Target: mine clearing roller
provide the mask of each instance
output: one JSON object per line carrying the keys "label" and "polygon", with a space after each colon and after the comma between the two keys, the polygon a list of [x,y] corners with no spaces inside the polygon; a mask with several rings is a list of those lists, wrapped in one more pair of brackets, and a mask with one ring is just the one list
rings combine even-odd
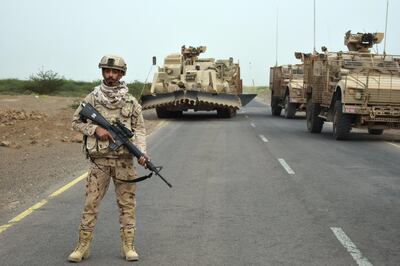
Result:
{"label": "mine clearing roller", "polygon": [[307,105],[306,110],[308,131],[315,133],[320,133],[323,127],[324,122],[333,122],[333,136],[339,141],[347,138],[352,128],[367,128],[370,135],[381,135],[385,129],[393,128],[400,129],[400,57],[386,54],[371,53],[370,49],[373,45],[382,41],[384,33],[361,33],[353,34],[348,30],[343,41],[350,51],[346,52],[328,52],[327,47],[322,47],[323,53],[316,53],[310,54],[296,53],[296,57],[304,61],[304,86],[306,91]]}
{"label": "mine clearing roller", "polygon": [[217,111],[218,117],[229,118],[235,116],[238,109],[251,101],[257,94],[242,94],[242,81],[240,77],[240,69],[239,64],[233,62],[233,57],[226,60],[216,60],[213,58],[198,58],[199,54],[206,51],[206,46],[194,47],[188,47],[182,46],[180,54],[176,53],[168,55],[164,60],[164,65],[155,73],[149,95],[143,95],[141,98],[141,104],[143,109],[148,109],[155,108],[159,118],[169,118],[181,116],[184,111],[192,110],[197,111]]}

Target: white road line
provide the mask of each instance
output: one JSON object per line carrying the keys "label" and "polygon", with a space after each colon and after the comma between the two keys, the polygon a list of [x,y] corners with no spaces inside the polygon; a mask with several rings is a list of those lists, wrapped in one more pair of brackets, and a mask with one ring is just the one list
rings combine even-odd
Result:
{"label": "white road line", "polygon": [[291,168],[286,162],[284,159],[280,158],[278,160],[283,167],[287,172],[288,174],[292,175],[296,174],[295,173]]}
{"label": "white road line", "polygon": [[389,144],[395,147],[400,148],[400,145],[396,144],[392,142],[386,142]]}
{"label": "white road line", "polygon": [[259,136],[263,142],[268,142],[268,139],[263,135],[259,135]]}
{"label": "white road line", "polygon": [[330,229],[332,230],[336,237],[339,241],[346,249],[350,254],[359,266],[372,266],[372,265],[368,260],[368,259],[363,256],[361,252],[351,240],[340,227],[331,227]]}
{"label": "white road line", "polygon": [[250,125],[254,128],[257,126],[253,123],[250,123]]}

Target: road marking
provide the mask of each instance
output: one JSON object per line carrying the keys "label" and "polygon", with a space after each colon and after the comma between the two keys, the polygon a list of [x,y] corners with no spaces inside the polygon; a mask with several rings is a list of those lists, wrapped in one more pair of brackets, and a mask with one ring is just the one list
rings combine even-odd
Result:
{"label": "road marking", "polygon": [[346,249],[350,254],[359,266],[371,266],[373,265],[368,261],[368,259],[363,256],[361,252],[351,240],[340,227],[331,227],[330,229],[332,230],[336,237],[339,241]]}
{"label": "road marking", "polygon": [[284,159],[280,158],[278,160],[280,163],[284,168],[287,172],[288,174],[292,175],[296,174],[295,173],[291,168],[286,162]]}
{"label": "road marking", "polygon": [[0,228],[0,233],[4,231],[13,225],[14,224],[4,224],[6,225],[1,225]]}
{"label": "road marking", "polygon": [[44,199],[39,202],[35,204],[15,217],[8,222],[11,223],[15,223],[20,221],[33,212],[33,211],[38,209],[45,205],[48,201],[45,199]]}
{"label": "road marking", "polygon": [[263,135],[259,135],[259,136],[263,142],[268,142],[268,139]]}
{"label": "road marking", "polygon": [[44,199],[39,202],[35,204],[12,219],[7,222],[9,223],[0,226],[0,233],[1,233],[9,228],[29,215],[35,210],[40,208],[45,205],[48,201],[45,199]]}
{"label": "road marking", "polygon": [[257,126],[253,123],[250,123],[250,125],[254,128]]}
{"label": "road marking", "polygon": [[67,190],[78,183],[86,177],[88,173],[87,172],[82,175],[76,178],[67,184],[63,186],[51,194],[49,195],[47,199],[43,199],[26,210],[22,212],[10,220],[9,219],[8,223],[0,226],[0,233],[4,232],[6,230],[15,224],[34,212],[36,210],[44,206],[48,201],[48,199],[54,198]]}
{"label": "road marking", "polygon": [[398,148],[400,148],[400,145],[396,144],[392,142],[386,142],[389,144]]}
{"label": "road marking", "polygon": [[67,184],[54,192],[51,194],[50,194],[49,198],[51,198],[55,197],[59,195],[73,186],[79,182],[87,177],[88,173],[87,172],[83,174]]}

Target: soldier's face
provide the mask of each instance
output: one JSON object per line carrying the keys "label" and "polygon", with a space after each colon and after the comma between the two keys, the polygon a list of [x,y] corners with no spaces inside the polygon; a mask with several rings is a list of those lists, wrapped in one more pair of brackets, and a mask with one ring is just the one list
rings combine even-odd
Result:
{"label": "soldier's face", "polygon": [[118,85],[119,82],[123,75],[123,73],[121,70],[105,68],[102,70],[102,74],[106,84],[109,86],[114,86]]}

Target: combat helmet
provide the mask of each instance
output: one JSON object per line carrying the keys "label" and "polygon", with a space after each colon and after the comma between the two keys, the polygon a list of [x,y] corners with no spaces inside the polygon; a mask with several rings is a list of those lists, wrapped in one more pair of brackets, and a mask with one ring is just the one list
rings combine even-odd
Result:
{"label": "combat helmet", "polygon": [[99,64],[98,63],[99,68],[108,68],[115,69],[123,71],[124,76],[125,75],[127,70],[127,66],[124,59],[122,57],[115,55],[106,55],[102,57]]}

